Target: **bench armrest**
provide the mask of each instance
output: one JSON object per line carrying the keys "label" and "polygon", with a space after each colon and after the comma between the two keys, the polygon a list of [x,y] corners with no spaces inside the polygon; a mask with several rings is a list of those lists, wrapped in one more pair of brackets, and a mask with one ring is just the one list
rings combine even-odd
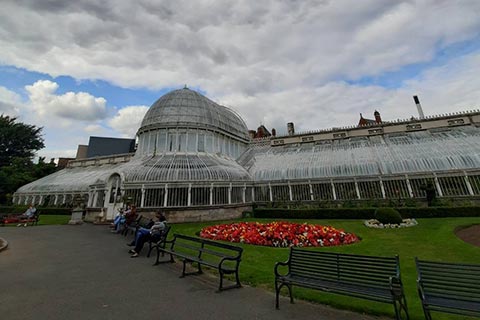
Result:
{"label": "bench armrest", "polygon": [[278,277],[285,276],[283,275],[278,272],[278,268],[281,266],[289,266],[289,262],[290,262],[289,260],[285,262],[276,262],[274,269],[275,277]]}
{"label": "bench armrest", "polygon": [[400,278],[395,276],[390,276],[389,279],[390,289],[392,293],[395,297],[402,297],[403,295],[403,286],[402,282]]}
{"label": "bench armrest", "polygon": [[423,286],[421,280],[417,280],[417,288],[419,296],[423,302],[424,300],[425,302],[425,294],[423,288]]}
{"label": "bench armrest", "polygon": [[220,270],[222,268],[222,264],[226,261],[236,261],[237,267],[240,262],[240,257],[223,257],[220,262],[219,265]]}

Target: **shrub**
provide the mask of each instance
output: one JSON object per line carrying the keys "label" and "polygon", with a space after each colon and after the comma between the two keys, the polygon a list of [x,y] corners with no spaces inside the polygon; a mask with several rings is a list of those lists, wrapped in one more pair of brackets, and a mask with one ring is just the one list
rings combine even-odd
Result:
{"label": "shrub", "polygon": [[402,218],[399,212],[396,210],[392,208],[378,208],[375,212],[375,219],[377,219],[380,223],[385,224],[398,224],[402,223]]}

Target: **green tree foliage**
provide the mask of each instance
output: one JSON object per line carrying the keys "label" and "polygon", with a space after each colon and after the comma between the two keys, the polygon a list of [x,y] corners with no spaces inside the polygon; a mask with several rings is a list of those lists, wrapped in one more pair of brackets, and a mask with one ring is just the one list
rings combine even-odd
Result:
{"label": "green tree foliage", "polygon": [[13,158],[18,158],[31,159],[34,155],[34,153],[44,147],[44,143],[41,134],[42,128],[15,121],[18,119],[11,117],[2,115],[0,117],[0,167],[11,165]]}
{"label": "green tree foliage", "polygon": [[0,115],[0,203],[8,203],[12,194],[21,186],[52,173],[57,169],[54,163],[45,163],[44,158],[40,158],[38,163],[34,164],[32,160],[34,153],[44,147],[43,139],[41,135],[42,128],[15,121],[18,119],[7,116]]}

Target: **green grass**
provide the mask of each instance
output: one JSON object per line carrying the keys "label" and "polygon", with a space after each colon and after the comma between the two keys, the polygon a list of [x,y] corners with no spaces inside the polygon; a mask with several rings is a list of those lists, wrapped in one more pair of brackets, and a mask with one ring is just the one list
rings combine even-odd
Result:
{"label": "green grass", "polygon": [[[366,228],[361,220],[308,220],[309,223],[328,225],[355,233],[362,239],[359,243],[347,246],[318,248],[314,250],[368,255],[391,256],[398,254],[400,258],[402,279],[404,286],[411,320],[424,319],[423,313],[416,289],[416,271],[414,261],[415,256],[425,260],[480,264],[480,248],[463,242],[455,236],[454,231],[457,227],[475,224],[480,224],[480,217],[470,218],[448,218],[418,219],[419,225],[411,228],[384,230]],[[274,283],[274,275],[273,270],[275,262],[288,260],[288,248],[274,248],[240,244],[244,249],[240,268],[240,277],[242,282],[254,286],[266,288],[273,291]],[[302,299],[331,305],[337,308],[346,309],[368,314],[394,316],[392,305],[380,303],[312,290],[294,287],[294,297]],[[209,223],[182,224],[172,225],[172,232],[177,233],[194,235],[200,231],[202,227],[222,222],[211,222]],[[433,313],[434,319],[469,319],[471,318],[438,313]],[[265,222],[273,220],[259,219],[246,219],[242,221],[256,221]],[[301,220],[290,220],[297,222],[306,222]]]}
{"label": "green grass", "polygon": [[[71,217],[70,216],[62,215],[40,215],[40,219],[38,223],[39,226],[44,225],[58,225],[67,224]],[[17,223],[12,223],[10,224],[6,224],[5,227],[16,227]]]}
{"label": "green grass", "polygon": [[71,216],[63,215],[40,215],[40,219],[38,225],[58,225],[67,224],[68,222],[71,218]]}

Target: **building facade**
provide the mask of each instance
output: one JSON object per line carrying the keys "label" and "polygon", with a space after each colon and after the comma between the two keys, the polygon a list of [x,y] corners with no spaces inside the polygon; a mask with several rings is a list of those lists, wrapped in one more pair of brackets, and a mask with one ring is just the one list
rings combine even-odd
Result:
{"label": "building facade", "polygon": [[21,187],[14,195],[13,202],[19,204],[48,204],[54,206],[70,205],[75,196],[81,195],[90,213],[105,211],[111,219],[118,208],[129,202],[148,213],[163,208],[168,212],[170,221],[195,221],[237,217],[255,202],[302,202],[380,199],[412,199],[425,197],[425,184],[432,183],[438,197],[480,197],[480,110],[461,113],[382,123],[379,113],[376,121],[359,126],[295,134],[293,123],[289,124],[289,135],[251,139],[247,127],[239,115],[192,90],[185,88],[164,95],[152,105],[146,114],[137,133],[138,145],[136,152],[71,161],[65,169]]}

